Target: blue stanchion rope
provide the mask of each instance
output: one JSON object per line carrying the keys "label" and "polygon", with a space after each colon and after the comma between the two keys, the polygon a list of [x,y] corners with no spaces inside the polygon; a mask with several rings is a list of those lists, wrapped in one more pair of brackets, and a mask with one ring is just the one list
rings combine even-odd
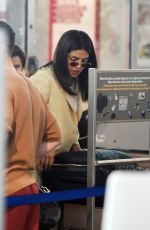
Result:
{"label": "blue stanchion rope", "polygon": [[15,206],[18,206],[30,204],[45,203],[57,201],[61,201],[74,200],[84,198],[100,196],[104,196],[105,191],[105,187],[101,186],[103,187],[96,187],[81,189],[70,190],[58,192],[45,193],[41,194],[27,195],[19,196],[5,197],[7,207]]}

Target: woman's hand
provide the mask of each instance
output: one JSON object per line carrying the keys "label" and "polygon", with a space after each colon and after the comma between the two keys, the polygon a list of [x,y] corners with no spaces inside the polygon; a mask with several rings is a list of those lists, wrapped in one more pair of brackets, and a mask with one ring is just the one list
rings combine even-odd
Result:
{"label": "woman's hand", "polygon": [[53,150],[51,151],[50,151],[43,155],[40,155],[37,160],[37,167],[39,171],[45,170],[43,171],[45,171],[49,169],[53,164],[54,163],[55,155],[54,150]]}
{"label": "woman's hand", "polygon": [[70,151],[72,151],[77,152],[83,150],[79,147],[81,146],[77,144],[73,144],[70,149]]}
{"label": "woman's hand", "polygon": [[40,171],[45,170],[45,171],[49,169],[52,165],[54,163],[55,153],[55,149],[58,145],[59,147],[60,141],[55,141],[57,142],[42,142],[40,147],[39,150],[37,157],[37,169]]}

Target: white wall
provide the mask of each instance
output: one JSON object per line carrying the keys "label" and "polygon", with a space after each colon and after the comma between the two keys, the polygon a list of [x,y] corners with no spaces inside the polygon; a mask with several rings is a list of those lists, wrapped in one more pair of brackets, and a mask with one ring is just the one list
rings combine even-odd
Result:
{"label": "white wall", "polygon": [[49,44],[49,13],[50,7],[49,5],[50,1],[48,0],[40,1],[42,0],[29,0],[30,5],[29,3],[28,20],[28,57],[31,56],[35,56],[38,58],[39,62],[40,65],[45,64],[48,60],[48,56],[49,56],[48,52]]}
{"label": "white wall", "polygon": [[100,68],[103,69],[121,69],[128,68],[129,42],[129,0],[101,0],[100,3],[100,49],[99,54],[100,58]]}

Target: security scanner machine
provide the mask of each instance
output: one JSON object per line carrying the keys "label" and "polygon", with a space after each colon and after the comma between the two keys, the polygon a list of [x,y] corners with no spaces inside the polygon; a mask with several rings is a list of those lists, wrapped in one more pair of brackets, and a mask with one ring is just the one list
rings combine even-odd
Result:
{"label": "security scanner machine", "polygon": [[[128,154],[129,159],[117,159],[101,161],[95,161],[95,151],[98,142],[100,142],[99,138],[100,132],[101,124],[126,124],[127,121],[129,125],[131,121],[141,123],[147,122],[149,128],[150,130],[150,125],[149,121],[150,117],[149,109],[150,93],[149,91],[150,87],[150,72],[145,70],[106,70],[89,69],[89,106],[88,129],[88,162],[87,169],[88,186],[95,186],[94,172],[95,174],[95,164],[98,165],[115,165],[120,164],[122,165],[130,162],[134,163],[143,162],[149,162],[150,158],[147,153],[147,157],[137,158],[130,158],[130,155]],[[92,197],[87,204],[87,217],[91,211],[91,217],[87,222],[87,229],[96,229],[95,222],[96,221],[91,219],[95,218],[94,211],[94,202]],[[138,131],[141,132],[140,128]],[[100,139],[105,139],[101,137]],[[132,139],[132,136],[129,137]],[[149,145],[150,147],[150,140]]]}
{"label": "security scanner machine", "polygon": [[[89,69],[89,90],[88,113],[88,150],[84,150],[78,153],[74,152],[70,153],[68,152],[57,155],[55,161],[54,166],[46,172],[43,172],[43,185],[49,187],[51,191],[57,191],[96,186],[105,186],[107,177],[113,170],[143,170],[143,168],[139,166],[139,162],[150,162],[150,158],[148,152],[146,157],[138,157],[134,158],[129,153],[123,152],[124,148],[114,149],[105,148],[100,148],[99,143],[103,143],[104,138],[101,130],[104,124],[113,124],[113,126],[121,124],[126,124],[130,125],[130,123],[147,124],[150,130],[150,125],[149,121],[150,117],[150,72],[141,70],[114,70],[102,71],[95,69]],[[103,197],[92,198],[84,199],[77,201],[70,201],[69,204],[65,202],[64,209],[64,229],[78,229],[95,230],[100,229],[100,221],[96,219],[101,216],[98,210],[102,210],[103,206]],[[132,140],[133,134],[124,137]],[[140,133],[142,129],[137,131]],[[141,136],[144,136],[142,132]],[[111,133],[113,134],[113,129]]]}

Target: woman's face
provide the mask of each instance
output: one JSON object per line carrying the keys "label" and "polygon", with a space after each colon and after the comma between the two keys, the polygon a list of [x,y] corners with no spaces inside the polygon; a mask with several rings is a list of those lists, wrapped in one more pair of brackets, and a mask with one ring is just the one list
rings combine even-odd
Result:
{"label": "woman's face", "polygon": [[12,56],[12,62],[14,66],[17,71],[22,71],[23,68],[21,58],[18,56]]}
{"label": "woman's face", "polygon": [[68,55],[67,63],[68,67],[68,69],[69,73],[72,78],[77,78],[81,73],[84,69],[87,63],[88,63],[89,55],[87,51],[83,49],[79,50],[77,50],[71,51]]}

